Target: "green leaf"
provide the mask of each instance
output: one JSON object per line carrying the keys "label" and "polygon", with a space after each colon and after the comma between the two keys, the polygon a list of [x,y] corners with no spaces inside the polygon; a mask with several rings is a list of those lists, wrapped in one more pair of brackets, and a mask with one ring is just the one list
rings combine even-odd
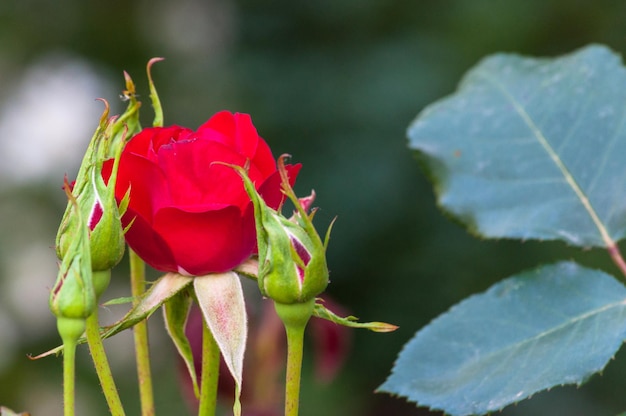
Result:
{"label": "green leaf", "polygon": [[453,416],[483,414],[498,410],[509,404],[520,401],[539,391],[563,384],[580,384],[593,374],[602,370],[619,348],[626,336],[626,287],[604,272],[584,268],[572,262],[564,262],[539,268],[505,280],[493,286],[483,294],[473,296],[463,301],[422,329],[403,349],[390,376],[378,390],[403,396],[421,405],[443,410]]}
{"label": "green leaf", "polygon": [[192,299],[186,291],[181,291],[164,303],[163,307],[166,329],[185,364],[190,376],[196,398],[199,398],[199,389],[192,351],[189,341],[185,333],[185,328]]}
{"label": "green leaf", "polygon": [[507,54],[499,54],[485,59],[466,75],[456,93],[426,108],[409,127],[410,147],[417,150],[435,183],[440,205],[481,237],[564,240],[573,245],[606,247],[625,236],[626,230],[626,171],[624,164],[626,145],[626,72],[619,57],[603,46],[589,46],[572,54],[554,59],[536,59]]}

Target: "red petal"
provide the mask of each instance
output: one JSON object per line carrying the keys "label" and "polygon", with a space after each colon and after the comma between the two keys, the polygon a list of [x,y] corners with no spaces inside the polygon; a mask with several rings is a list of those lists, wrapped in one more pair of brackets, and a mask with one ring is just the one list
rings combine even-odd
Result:
{"label": "red petal", "polygon": [[258,143],[256,151],[251,159],[253,164],[257,167],[264,177],[266,177],[272,174],[276,171],[276,162],[273,156],[270,148],[268,144],[260,137]]}
{"label": "red petal", "polygon": [[178,272],[178,266],[170,249],[164,239],[152,229],[151,225],[142,217],[130,209],[129,209],[122,218],[122,223],[125,227],[134,219],[132,225],[125,235],[126,240],[130,247],[148,264],[152,267],[158,270],[168,272]]}
{"label": "red petal", "polygon": [[252,160],[256,153],[259,137],[256,129],[252,123],[251,117],[247,114],[237,113],[233,113],[226,111],[221,111],[212,116],[208,121],[198,128],[196,137],[222,143],[244,156],[246,158]]}
{"label": "red petal", "polygon": [[156,232],[164,238],[168,243],[178,266],[182,268],[179,272],[186,272],[192,275],[200,275],[231,270],[251,255],[255,240],[255,231],[252,210],[243,215],[238,207],[230,206],[220,210],[198,213],[185,212],[177,208],[165,208],[159,211],[155,216],[153,225]]}
{"label": "red petal", "polygon": [[101,205],[99,201],[97,200],[96,200],[89,217],[89,223],[88,225],[90,230],[93,231],[99,222],[103,215],[103,210]]}
{"label": "red petal", "polygon": [[[188,211],[198,211],[198,207],[208,206],[212,204],[225,205],[237,205],[242,209],[246,207],[250,200],[246,193],[241,179],[235,170],[220,163],[234,164],[240,166],[244,166],[246,162],[245,157],[220,143],[212,141],[198,139],[192,142],[174,143],[161,149],[159,153],[159,164],[167,178],[172,198],[171,206],[176,206]],[[251,165],[248,173],[252,180],[260,183],[264,178],[255,166]]]}
{"label": "red petal", "polygon": [[184,140],[193,132],[190,129],[178,126],[171,126],[160,128],[146,128],[134,136],[125,146],[124,153],[130,153],[142,156],[147,159],[156,162],[159,149],[163,146],[178,141]]}
{"label": "red petal", "polygon": [[[281,179],[278,171],[277,171],[269,177],[265,181],[258,189],[260,195],[261,195],[268,206],[274,209],[278,209],[286,197],[281,190]],[[295,182],[298,174],[302,166],[300,163],[295,165],[288,165],[285,167],[288,173],[291,187]]]}
{"label": "red petal", "polygon": [[130,195],[129,208],[136,212],[147,221],[151,222],[154,214],[159,208],[170,205],[170,197],[164,173],[152,162],[140,156],[134,154],[124,153],[120,161],[116,185],[116,200],[121,201],[130,187]]}

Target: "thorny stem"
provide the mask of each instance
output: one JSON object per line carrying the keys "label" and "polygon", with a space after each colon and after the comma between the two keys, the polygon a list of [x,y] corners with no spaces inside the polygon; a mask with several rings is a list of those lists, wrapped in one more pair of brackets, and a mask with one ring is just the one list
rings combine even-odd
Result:
{"label": "thorny stem", "polygon": [[86,319],[86,334],[89,347],[99,380],[110,411],[112,416],[123,416],[125,415],[105,352],[101,336],[99,330],[98,313],[96,308],[92,314]]}
{"label": "thorny stem", "polygon": [[215,415],[217,404],[217,392],[219,377],[220,351],[216,341],[207,324],[203,319],[202,329],[202,363],[200,391],[200,399],[198,411],[198,416],[211,416]]}
{"label": "thorny stem", "polygon": [[[137,371],[139,386],[141,409],[141,416],[154,416],[155,412],[150,362],[147,323],[145,319],[134,325],[133,331],[134,337]],[[131,292],[134,299],[133,306],[135,306],[140,300],[145,291],[145,264],[134,251],[129,249],[131,284]]]}

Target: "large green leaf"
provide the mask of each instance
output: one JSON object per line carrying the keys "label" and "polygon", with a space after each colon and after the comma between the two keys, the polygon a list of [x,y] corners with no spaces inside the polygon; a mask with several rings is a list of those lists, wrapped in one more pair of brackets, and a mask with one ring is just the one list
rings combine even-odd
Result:
{"label": "large green leaf", "polygon": [[455,416],[481,414],[498,410],[509,404],[522,400],[539,391],[561,384],[580,384],[593,374],[601,370],[619,348],[626,335],[626,288],[604,272],[586,269],[570,261],[543,267],[505,280],[493,286],[483,294],[473,296],[463,301],[422,329],[403,349],[388,380],[380,387],[380,391],[396,394],[422,405],[441,410]]}
{"label": "large green leaf", "polygon": [[530,59],[508,54],[499,54],[485,59],[467,74],[455,94],[426,108],[409,128],[410,146],[419,152],[435,182],[440,205],[469,226],[472,231],[486,237],[503,237],[529,239],[561,239],[578,246],[608,246],[626,235],[626,163],[626,72],[619,57],[603,46],[590,46],[570,55],[555,59]]}

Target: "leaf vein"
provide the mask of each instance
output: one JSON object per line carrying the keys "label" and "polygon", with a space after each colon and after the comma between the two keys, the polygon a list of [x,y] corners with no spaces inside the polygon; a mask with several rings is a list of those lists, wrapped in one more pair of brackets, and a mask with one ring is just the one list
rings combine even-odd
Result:
{"label": "leaf vein", "polygon": [[556,166],[560,171],[568,184],[574,192],[598,229],[602,239],[607,247],[613,246],[615,244],[591,203],[589,199],[558,154],[522,105],[501,83],[486,74],[482,76],[487,82],[495,87],[513,107],[525,124]]}

